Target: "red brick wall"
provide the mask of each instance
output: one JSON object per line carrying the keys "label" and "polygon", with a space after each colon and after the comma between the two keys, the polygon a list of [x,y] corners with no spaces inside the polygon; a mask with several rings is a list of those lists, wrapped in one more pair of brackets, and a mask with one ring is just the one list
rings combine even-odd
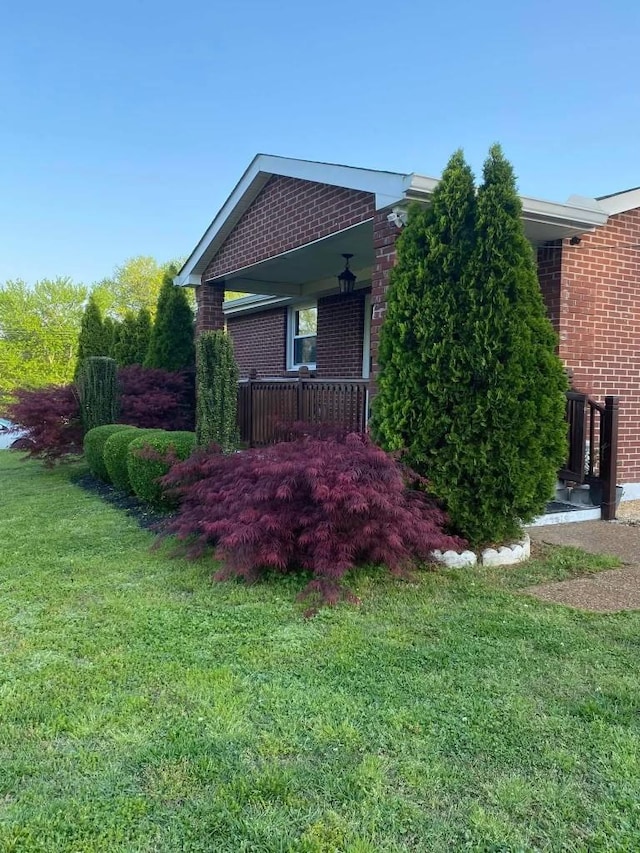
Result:
{"label": "red brick wall", "polygon": [[348,296],[338,294],[318,299],[317,371],[316,375],[323,378],[362,378],[365,291],[358,291]]}
{"label": "red brick wall", "polygon": [[203,281],[209,280],[308,243],[372,218],[375,210],[374,194],[280,176],[272,176],[251,206],[243,215],[205,271]]}
{"label": "red brick wall", "polygon": [[277,308],[258,313],[230,316],[227,321],[227,327],[233,341],[235,355],[242,377],[247,377],[251,369],[255,368],[258,372],[258,378],[284,376],[286,367],[286,332],[287,308]]}
{"label": "red brick wall", "polygon": [[640,208],[611,217],[606,225],[582,237],[579,245],[572,246],[565,240],[562,249],[562,280],[560,322],[560,354],[567,366],[572,369],[574,386],[601,401],[606,394],[620,395],[619,478],[620,482],[640,482],[640,248]]}
{"label": "red brick wall", "polygon": [[224,287],[219,284],[204,284],[196,287],[196,301],[197,305],[196,318],[196,335],[205,330],[218,330],[224,328],[224,317],[222,307],[224,296]]}
{"label": "red brick wall", "polygon": [[551,242],[537,250],[537,259],[538,277],[544,301],[550,318],[555,330],[559,335],[560,327],[560,304],[562,257],[562,240]]}
{"label": "red brick wall", "polygon": [[386,295],[389,279],[389,272],[394,265],[396,257],[395,243],[400,232],[394,224],[387,222],[387,211],[379,211],[374,218],[374,265],[372,271],[372,289],[371,354],[372,367],[371,374],[372,379],[376,378],[378,371],[377,358],[380,332],[386,309]]}

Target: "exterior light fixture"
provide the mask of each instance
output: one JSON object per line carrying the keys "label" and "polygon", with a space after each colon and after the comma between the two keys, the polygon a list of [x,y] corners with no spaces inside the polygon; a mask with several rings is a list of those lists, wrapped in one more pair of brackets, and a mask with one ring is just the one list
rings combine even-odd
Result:
{"label": "exterior light fixture", "polygon": [[356,277],[349,267],[349,261],[354,255],[350,253],[343,253],[342,256],[345,260],[345,269],[338,277],[338,281],[341,294],[345,294],[346,295],[352,293],[354,289],[356,281]]}

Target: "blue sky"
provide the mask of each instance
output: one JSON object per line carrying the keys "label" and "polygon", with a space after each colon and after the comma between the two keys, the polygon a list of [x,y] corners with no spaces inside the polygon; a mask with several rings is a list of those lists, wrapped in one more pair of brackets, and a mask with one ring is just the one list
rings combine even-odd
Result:
{"label": "blue sky", "polygon": [[409,0],[325,0],[320,5],[301,2],[120,0],[99,3],[35,0],[2,5],[0,36],[0,280],[68,275],[87,284],[109,275],[115,265],[136,254],[150,254],[161,260],[188,254],[255,154],[261,152],[438,176],[454,148],[462,147],[477,172],[490,143],[499,141],[514,164],[522,193],[562,201],[571,194],[600,195],[640,184],[640,91],[637,58],[640,39],[640,4],[635,0],[586,1],[579,4],[504,0]]}

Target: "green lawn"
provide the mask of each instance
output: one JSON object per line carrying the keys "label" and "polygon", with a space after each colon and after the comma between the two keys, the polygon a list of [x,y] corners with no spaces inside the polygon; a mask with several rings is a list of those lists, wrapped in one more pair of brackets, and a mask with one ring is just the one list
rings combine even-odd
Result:
{"label": "green lawn", "polygon": [[545,605],[517,593],[517,585],[612,565],[574,551],[549,551],[541,560],[515,572],[421,572],[409,583],[362,571],[353,581],[362,605],[340,605],[306,621],[294,600],[301,581],[275,578],[249,588],[239,583],[211,584],[211,565],[173,560],[149,549],[153,538],[128,517],[70,483],[71,469],[50,472],[0,451],[0,851],[6,851],[215,851],[350,851],[631,851],[640,850],[640,614],[597,616]]}

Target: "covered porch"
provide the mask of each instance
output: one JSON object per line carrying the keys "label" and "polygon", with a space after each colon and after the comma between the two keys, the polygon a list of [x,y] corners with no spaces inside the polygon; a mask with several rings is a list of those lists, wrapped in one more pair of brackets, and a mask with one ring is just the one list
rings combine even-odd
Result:
{"label": "covered porch", "polygon": [[[351,424],[366,423],[370,393],[375,386],[380,329],[385,315],[389,273],[395,262],[395,246],[412,201],[428,205],[438,180],[413,173],[403,174],[258,155],[242,178],[185,263],[174,283],[195,288],[198,306],[197,331],[226,328],[230,334],[241,373],[241,430],[250,408],[254,432],[244,440],[262,442],[268,412],[309,420],[346,420]],[[524,230],[535,249],[589,232],[607,219],[594,199],[573,198],[562,204],[522,196]],[[337,281],[349,254],[355,281],[351,292],[342,292]],[[555,270],[546,265],[545,276],[555,284]],[[225,298],[230,293],[248,294],[238,298]]]}

